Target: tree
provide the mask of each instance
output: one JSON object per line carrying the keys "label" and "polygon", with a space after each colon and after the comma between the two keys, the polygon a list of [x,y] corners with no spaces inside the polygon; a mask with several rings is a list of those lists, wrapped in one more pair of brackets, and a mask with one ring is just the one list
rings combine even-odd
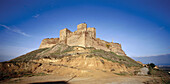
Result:
{"label": "tree", "polygon": [[110,46],[109,42],[108,44],[107,42],[106,47],[109,48]]}
{"label": "tree", "polygon": [[153,68],[155,67],[155,64],[153,63],[151,63],[147,65],[150,67]]}

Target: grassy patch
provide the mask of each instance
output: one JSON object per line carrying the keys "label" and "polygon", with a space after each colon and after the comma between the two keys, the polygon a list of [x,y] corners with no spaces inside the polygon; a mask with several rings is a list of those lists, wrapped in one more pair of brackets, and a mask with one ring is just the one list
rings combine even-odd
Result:
{"label": "grassy patch", "polygon": [[65,56],[70,55],[66,53],[72,51],[73,51],[73,47],[72,46],[68,46],[67,48],[62,50],[61,46],[60,48],[59,46],[58,48],[55,52],[51,53],[47,56],[44,57],[46,57],[59,59],[63,58]]}
{"label": "grassy patch", "polygon": [[86,57],[88,58],[92,58],[94,56],[92,55],[87,55]]}
{"label": "grassy patch", "polygon": [[100,59],[101,63],[104,64],[104,60]]}
{"label": "grassy patch", "polygon": [[18,77],[22,77],[24,74],[29,73],[31,72],[27,71],[17,72],[12,71],[8,72],[9,71],[1,71],[0,74],[0,80],[4,80]]}
{"label": "grassy patch", "polygon": [[92,50],[91,53],[105,53],[105,51],[100,49],[94,49],[96,50]]}
{"label": "grassy patch", "polygon": [[41,55],[51,50],[51,48],[49,48],[45,50],[39,55]]}
{"label": "grassy patch", "polygon": [[42,49],[35,50],[26,54],[11,60],[10,62],[27,62],[31,60],[36,59],[36,55],[39,53],[40,53],[45,50],[49,48],[44,48]]}
{"label": "grassy patch", "polygon": [[114,73],[114,74],[123,76],[128,75],[130,75],[126,72],[121,72],[119,73]]}
{"label": "grassy patch", "polygon": [[96,49],[93,47],[86,47],[86,49]]}
{"label": "grassy patch", "polygon": [[69,47],[61,52],[62,54],[68,52],[73,51],[73,47],[69,46]]}
{"label": "grassy patch", "polygon": [[14,78],[21,77],[26,77],[39,76],[44,76],[49,74],[41,73],[33,73],[29,72],[31,73],[23,72],[4,72],[2,73],[1,71],[0,76],[0,81],[3,80]]}
{"label": "grassy patch", "polygon": [[20,78],[9,82],[10,83],[16,83],[21,81],[22,79],[21,80]]}
{"label": "grassy patch", "polygon": [[104,59],[108,60],[109,61],[116,62],[121,64],[125,64],[127,67],[138,66],[136,67],[140,67],[143,65],[141,65],[132,59],[127,56],[122,56],[118,55],[113,52],[109,52],[102,50],[92,50],[91,53],[92,53],[103,58]]}
{"label": "grassy patch", "polygon": [[117,62],[119,61],[112,60],[108,58],[102,57],[101,55],[102,58],[112,62]]}
{"label": "grassy patch", "polygon": [[23,75],[25,77],[26,77],[39,76],[44,76],[49,74],[43,73],[28,73]]}

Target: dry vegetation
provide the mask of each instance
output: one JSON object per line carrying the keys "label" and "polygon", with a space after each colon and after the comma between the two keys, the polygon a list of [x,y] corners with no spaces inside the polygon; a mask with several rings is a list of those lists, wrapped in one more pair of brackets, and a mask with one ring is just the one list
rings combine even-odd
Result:
{"label": "dry vegetation", "polygon": [[[0,79],[3,80],[16,77],[29,76],[40,76],[45,75],[49,72],[50,73],[56,70],[47,70],[46,68],[47,73],[39,72],[40,73],[35,73],[36,69],[37,69],[41,66],[46,67],[48,66],[53,68],[58,67],[60,68],[63,67],[67,70],[74,70],[76,71],[78,75],[81,71],[81,67],[66,65],[67,64],[72,63],[69,61],[76,61],[75,59],[80,57],[86,55],[85,57],[88,59],[95,59],[94,61],[98,59],[102,65],[106,65],[111,62],[113,63],[117,63],[121,65],[125,65],[127,69],[133,67],[131,68],[136,67],[140,68],[143,66],[127,56],[121,56],[117,55],[113,52],[109,52],[102,50],[98,50],[92,47],[87,47],[73,46],[69,46],[58,44],[60,45],[56,45],[50,48],[39,49],[28,53],[19,57],[16,58],[9,61],[0,63],[0,68],[1,66],[0,73]],[[162,82],[166,84],[169,83],[169,75],[159,70],[154,70],[153,68],[149,68],[150,70],[150,76],[157,77],[161,77]],[[52,62],[46,63],[39,63],[34,61],[37,60],[41,60],[39,59],[58,60],[66,60],[67,63],[65,64],[56,64]],[[138,70],[134,70],[134,72],[133,73],[129,72],[112,73],[114,74],[123,76],[126,75],[135,75],[135,72],[136,74]],[[154,80],[156,81],[150,81],[144,82],[147,84],[152,82],[157,83],[158,81]],[[115,70],[114,68],[111,68],[109,73],[112,72],[116,71]],[[105,70],[101,70],[103,74],[104,73],[108,73],[109,72]],[[75,50],[77,47],[81,49],[83,50]],[[82,61],[76,60],[80,62]],[[23,70],[21,69],[22,67],[23,69]],[[12,68],[14,69],[9,69]],[[98,70],[100,69],[95,69]],[[83,64],[82,66],[84,66]],[[79,72],[77,72],[78,70]]]}

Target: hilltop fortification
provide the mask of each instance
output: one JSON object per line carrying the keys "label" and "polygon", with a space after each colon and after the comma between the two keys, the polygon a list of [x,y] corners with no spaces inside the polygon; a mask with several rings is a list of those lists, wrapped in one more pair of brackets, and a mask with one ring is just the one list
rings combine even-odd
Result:
{"label": "hilltop fortification", "polygon": [[126,55],[124,51],[122,50],[121,45],[122,44],[112,42],[108,42],[100,39],[101,38],[96,38],[96,29],[93,27],[91,27],[87,28],[87,24],[86,23],[82,23],[78,25],[77,26],[77,31],[72,32],[66,28],[61,30],[60,31],[60,37],[58,38],[49,38],[43,39],[39,48],[44,48],[51,47],[57,44],[65,44],[71,46],[76,46],[89,47],[93,47],[97,49],[101,49],[107,51],[111,51],[117,54],[118,55],[126,56],[124,55]]}

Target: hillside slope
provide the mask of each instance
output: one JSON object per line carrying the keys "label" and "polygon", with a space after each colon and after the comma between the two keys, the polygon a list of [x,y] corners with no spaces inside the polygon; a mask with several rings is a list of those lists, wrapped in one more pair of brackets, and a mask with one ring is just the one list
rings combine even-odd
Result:
{"label": "hillside slope", "polygon": [[18,74],[22,73],[21,75],[25,73],[40,73],[55,74],[63,76],[75,76],[73,75],[80,76],[95,76],[103,74],[103,76],[109,74],[132,74],[142,66],[132,59],[126,56],[119,56],[112,52],[108,52],[103,50],[98,50],[94,48],[90,47],[71,46],[70,46],[59,44],[56,45],[50,48],[39,49],[26,54],[11,60],[7,62],[4,62],[0,64],[0,71],[1,76],[7,76],[13,74]]}

